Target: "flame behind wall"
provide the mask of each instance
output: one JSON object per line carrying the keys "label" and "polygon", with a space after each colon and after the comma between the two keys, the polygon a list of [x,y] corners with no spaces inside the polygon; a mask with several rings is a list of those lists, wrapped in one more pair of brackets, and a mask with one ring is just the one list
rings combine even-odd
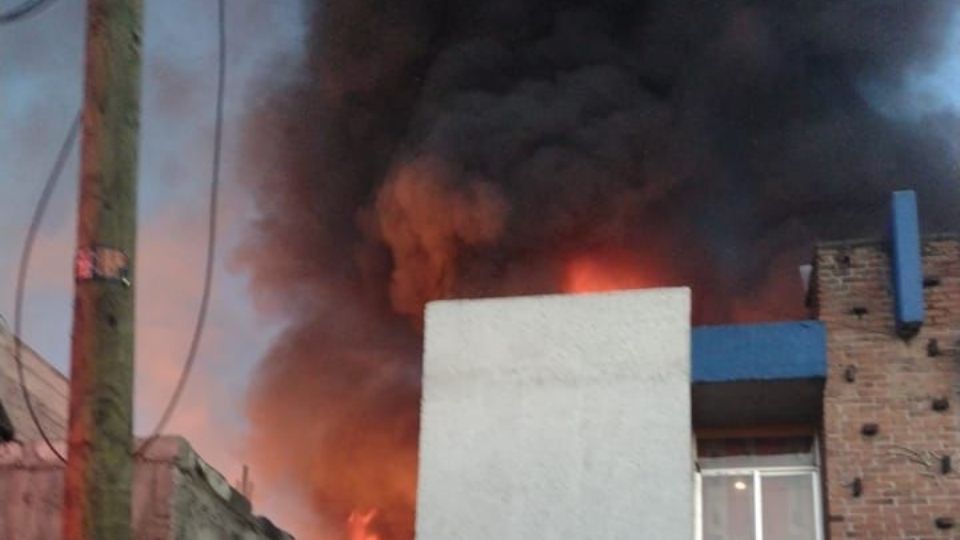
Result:
{"label": "flame behind wall", "polygon": [[430,299],[686,284],[694,287],[696,322],[784,318],[803,315],[795,265],[803,261],[812,239],[877,233],[889,190],[917,186],[932,227],[956,225],[956,146],[943,134],[958,133],[956,117],[946,112],[916,121],[884,117],[862,94],[866,86],[896,88],[906,73],[924,69],[941,49],[956,7],[950,0],[838,0],[785,1],[488,0],[462,3],[434,0],[333,0],[306,5],[313,26],[305,63],[274,73],[247,146],[260,178],[252,182],[262,213],[240,258],[250,271],[259,306],[287,320],[287,327],[265,359],[248,398],[257,470],[269,477],[268,489],[300,490],[338,537],[352,512],[377,509],[368,531],[384,540],[412,538],[415,485],[421,311]]}

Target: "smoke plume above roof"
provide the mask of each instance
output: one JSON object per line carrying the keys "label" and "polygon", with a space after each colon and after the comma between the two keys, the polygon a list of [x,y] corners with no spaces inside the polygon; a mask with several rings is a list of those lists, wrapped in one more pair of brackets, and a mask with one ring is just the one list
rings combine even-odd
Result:
{"label": "smoke plume above roof", "polygon": [[901,120],[882,114],[865,95],[864,88],[898,88],[906,74],[925,69],[943,48],[957,10],[952,0],[811,0],[806,2],[726,0],[487,0],[463,3],[434,0],[330,0],[307,5],[312,27],[304,64],[279,65],[255,116],[247,148],[259,176],[252,183],[262,212],[240,257],[252,275],[255,294],[263,309],[282,315],[289,325],[263,363],[250,395],[250,415],[263,466],[278,485],[298,485],[333,528],[354,509],[379,508],[377,528],[384,539],[411,539],[415,482],[421,310],[432,299],[561,291],[567,264],[580,257],[626,261],[653,284],[693,286],[696,323],[803,316],[795,265],[804,262],[814,239],[881,234],[890,190],[916,187],[929,230],[956,227],[958,120],[948,112]]}

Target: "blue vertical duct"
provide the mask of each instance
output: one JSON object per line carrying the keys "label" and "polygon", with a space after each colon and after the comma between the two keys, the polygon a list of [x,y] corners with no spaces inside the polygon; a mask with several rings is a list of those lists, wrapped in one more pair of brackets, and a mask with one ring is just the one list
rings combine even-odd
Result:
{"label": "blue vertical duct", "polygon": [[892,202],[890,231],[891,255],[895,317],[897,334],[906,339],[916,335],[924,321],[923,278],[921,256],[921,244],[915,191],[894,191]]}

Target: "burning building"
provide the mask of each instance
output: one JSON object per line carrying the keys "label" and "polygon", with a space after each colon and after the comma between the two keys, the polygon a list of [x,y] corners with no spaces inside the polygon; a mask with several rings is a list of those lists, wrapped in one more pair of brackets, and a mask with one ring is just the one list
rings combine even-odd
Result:
{"label": "burning building", "polygon": [[612,293],[437,302],[427,307],[417,532],[418,540],[553,538],[703,540],[942,539],[958,537],[960,478],[954,468],[960,436],[960,262],[960,240],[956,236],[920,237],[913,192],[898,192],[894,197],[889,237],[883,239],[823,243],[817,248],[808,299],[812,318],[795,322],[691,327],[689,290],[676,288]]}
{"label": "burning building", "polygon": [[690,286],[694,325],[790,320],[806,316],[796,272],[816,242],[870,236],[883,226],[887,197],[906,183],[918,188],[919,204],[930,230],[956,230],[960,184],[956,180],[958,117],[952,109],[930,109],[901,92],[909,79],[951,53],[958,12],[956,1],[768,0],[481,0],[472,2],[333,0],[304,3],[309,26],[303,57],[274,64],[247,131],[248,181],[260,211],[236,262],[249,273],[258,308],[283,327],[261,364],[248,393],[249,443],[262,492],[297,493],[318,518],[310,531],[322,540],[340,537],[349,518],[378,510],[369,523],[380,539],[408,540],[414,536],[424,307],[429,301],[611,290],[621,288]]}

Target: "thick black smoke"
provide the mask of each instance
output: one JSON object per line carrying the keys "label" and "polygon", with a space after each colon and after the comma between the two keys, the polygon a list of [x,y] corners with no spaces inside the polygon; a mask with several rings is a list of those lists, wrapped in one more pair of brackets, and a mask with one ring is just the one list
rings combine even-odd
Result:
{"label": "thick black smoke", "polygon": [[916,187],[930,228],[954,227],[960,191],[956,170],[958,122],[951,114],[899,120],[883,115],[864,97],[864,87],[898,88],[906,75],[936,61],[957,14],[955,0],[634,0],[552,1],[330,0],[307,6],[312,24],[306,65],[279,66],[256,120],[249,147],[262,172],[256,187],[263,216],[245,252],[260,301],[292,320],[268,358],[250,398],[257,443],[285,462],[276,476],[297,483],[299,471],[312,470],[306,489],[320,513],[336,523],[353,507],[382,507],[380,525],[384,538],[411,538],[417,409],[419,315],[425,301],[437,298],[557,291],[571,256],[628,256],[658,283],[693,285],[697,322],[802,315],[800,297],[783,298],[814,239],[881,234],[886,201],[894,188]]}

